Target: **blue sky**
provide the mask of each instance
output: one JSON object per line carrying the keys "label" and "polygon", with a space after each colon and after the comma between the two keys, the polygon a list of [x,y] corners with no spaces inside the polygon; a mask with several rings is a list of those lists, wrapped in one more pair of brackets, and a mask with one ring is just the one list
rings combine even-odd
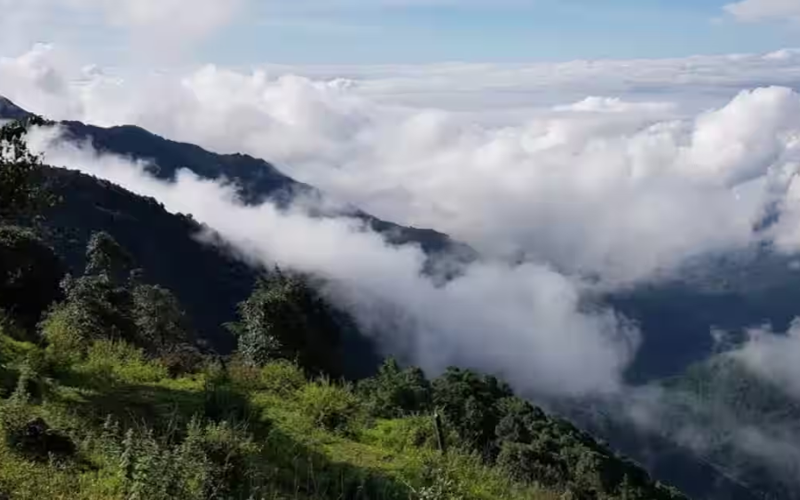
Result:
{"label": "blue sky", "polygon": [[717,0],[521,0],[503,5],[428,5],[338,8],[322,12],[299,11],[275,18],[263,10],[254,17],[255,22],[237,22],[206,45],[205,54],[234,63],[265,59],[275,62],[310,62],[363,63],[453,61],[526,61],[609,58],[646,58],[687,56],[693,54],[757,52],[800,45],[800,29],[788,22],[740,23],[722,9],[728,2]]}
{"label": "blue sky", "polygon": [[729,8],[733,0],[291,0],[13,0],[0,0],[6,19],[0,21],[0,53],[22,50],[26,44],[39,41],[72,47],[103,64],[124,61],[133,48],[149,47],[150,55],[170,54],[179,46],[182,60],[238,65],[268,62],[298,64],[318,63],[335,64],[415,63],[448,61],[519,62],[609,58],[617,59],[678,57],[696,54],[763,52],[800,45],[800,0],[742,0],[739,10]]}

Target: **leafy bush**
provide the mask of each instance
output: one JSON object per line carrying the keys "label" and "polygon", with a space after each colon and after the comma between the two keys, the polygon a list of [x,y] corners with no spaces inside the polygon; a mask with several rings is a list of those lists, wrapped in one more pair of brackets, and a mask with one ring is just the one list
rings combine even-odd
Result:
{"label": "leafy bush", "polygon": [[251,391],[263,391],[286,397],[292,396],[307,383],[307,379],[301,368],[296,364],[287,360],[275,360],[267,363],[261,367],[253,366],[237,356],[232,359],[227,365],[227,371],[232,381],[241,389]]}
{"label": "leafy bush", "polygon": [[472,371],[449,368],[445,374],[433,382],[434,396],[434,404],[443,410],[446,423],[456,430],[464,445],[489,457],[496,452],[496,428],[503,417],[503,410],[499,402],[513,396],[510,387],[493,376],[482,376]]}
{"label": "leafy bush", "polygon": [[416,416],[390,420],[379,420],[375,422],[374,426],[364,431],[365,438],[372,443],[383,448],[401,452],[423,449],[433,450],[437,448],[437,444],[433,421],[430,416]]}
{"label": "leafy bush", "polygon": [[36,418],[22,425],[16,425],[4,421],[4,430],[6,445],[29,460],[44,462],[54,459],[61,460],[74,456],[77,448],[69,437],[53,429],[41,418]]}
{"label": "leafy bush", "polygon": [[127,498],[156,499],[172,499],[247,498],[258,493],[265,480],[259,466],[260,447],[254,443],[252,437],[244,427],[236,427],[226,423],[203,423],[198,419],[193,419],[181,433],[186,438],[180,443],[157,438],[151,430],[140,430],[130,429],[121,435],[118,424],[111,419],[106,422],[101,440],[101,448],[116,480],[113,489],[119,490]]}
{"label": "leafy bush", "polygon": [[390,358],[381,367],[377,375],[358,384],[358,393],[366,400],[366,404],[369,414],[378,418],[396,418],[417,413],[430,411],[432,395],[431,385],[419,368],[410,368],[402,371],[395,359]]}
{"label": "leafy bush", "polygon": [[327,430],[343,432],[349,430],[360,413],[359,401],[349,387],[335,385],[328,379],[321,379],[303,386],[298,395],[299,403],[305,415],[311,420],[313,424]]}
{"label": "leafy bush", "polygon": [[130,384],[143,384],[157,382],[170,376],[167,369],[161,361],[147,360],[142,350],[122,341],[100,340],[92,343],[87,351],[86,359],[75,366],[74,370],[78,373],[90,376],[97,384],[106,384],[116,382],[122,382]]}
{"label": "leafy bush", "polygon": [[263,470],[259,463],[261,447],[254,442],[246,427],[242,425],[234,426],[227,422],[202,424],[198,420],[194,420],[189,427],[186,440],[179,449],[181,460],[189,465],[200,462],[205,464],[206,472],[203,476],[206,498],[214,497],[223,498],[243,498],[258,491],[262,488],[265,481]]}
{"label": "leafy bush", "polygon": [[294,363],[284,360],[278,360],[266,364],[260,371],[259,378],[259,389],[283,396],[288,396],[292,395],[302,388],[306,383],[306,377],[302,370]]}
{"label": "leafy bush", "polygon": [[497,459],[497,465],[516,481],[537,483],[548,487],[563,486],[569,482],[568,469],[564,463],[552,454],[539,452],[533,445],[511,442],[505,442]]}
{"label": "leafy bush", "polygon": [[55,364],[66,367],[78,362],[85,355],[85,351],[88,345],[88,339],[83,332],[80,324],[74,314],[74,310],[66,305],[59,305],[52,309],[41,324],[42,335],[48,345],[47,354]]}

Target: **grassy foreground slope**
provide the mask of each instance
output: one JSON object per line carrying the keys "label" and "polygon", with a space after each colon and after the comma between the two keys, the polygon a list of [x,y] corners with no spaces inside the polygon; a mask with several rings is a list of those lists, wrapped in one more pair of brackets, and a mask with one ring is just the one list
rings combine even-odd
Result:
{"label": "grassy foreground slope", "polygon": [[554,492],[514,483],[498,470],[485,467],[478,457],[460,453],[441,454],[433,444],[430,420],[423,416],[369,421],[351,389],[322,380],[308,381],[294,364],[277,361],[259,369],[238,365],[227,371],[211,363],[196,373],[171,378],[162,362],[146,359],[143,352],[121,342],[99,341],[92,345],[83,359],[50,372],[55,354],[3,334],[1,338],[5,394],[0,413],[4,438],[0,451],[0,497],[27,499],[56,498],[316,498],[458,498],[541,499],[560,498]]}

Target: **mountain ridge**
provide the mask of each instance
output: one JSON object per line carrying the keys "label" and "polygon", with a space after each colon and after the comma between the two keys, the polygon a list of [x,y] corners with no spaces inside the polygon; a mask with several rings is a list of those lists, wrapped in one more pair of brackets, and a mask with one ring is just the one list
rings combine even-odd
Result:
{"label": "mountain ridge", "polygon": [[[147,163],[149,173],[162,180],[173,180],[178,171],[185,168],[206,179],[232,181],[238,186],[239,194],[247,204],[256,204],[268,200],[285,207],[298,195],[317,197],[325,196],[317,188],[293,179],[265,160],[241,153],[219,154],[193,144],[171,140],[134,125],[102,127],[72,120],[58,122],[63,130],[65,139],[78,144],[87,143],[100,153],[114,154]],[[389,243],[394,245],[417,244],[431,257],[445,257],[456,264],[471,262],[478,258],[477,252],[469,246],[433,229],[405,226],[373,216],[356,207],[346,206],[336,215],[345,215],[363,220],[371,229],[381,234]],[[17,120],[35,115],[0,95],[0,119]],[[431,263],[430,270],[441,266],[441,258],[438,263]]]}

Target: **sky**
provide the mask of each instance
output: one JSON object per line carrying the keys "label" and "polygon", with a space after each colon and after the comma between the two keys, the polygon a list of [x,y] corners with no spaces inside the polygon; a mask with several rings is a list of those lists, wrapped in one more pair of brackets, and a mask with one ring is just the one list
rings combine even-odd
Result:
{"label": "sky", "polygon": [[[453,61],[486,62],[526,62],[608,58],[615,59],[681,57],[697,54],[764,52],[800,45],[800,2],[793,0],[524,0],[300,0],[289,2],[274,0],[199,0],[190,4],[177,0],[0,0],[5,19],[0,20],[0,46],[5,54],[20,52],[36,41],[70,46],[97,64],[120,65],[181,61],[212,62],[229,66],[267,63],[316,64],[387,64]],[[142,51],[130,51],[131,43],[150,49],[143,61]]]}

